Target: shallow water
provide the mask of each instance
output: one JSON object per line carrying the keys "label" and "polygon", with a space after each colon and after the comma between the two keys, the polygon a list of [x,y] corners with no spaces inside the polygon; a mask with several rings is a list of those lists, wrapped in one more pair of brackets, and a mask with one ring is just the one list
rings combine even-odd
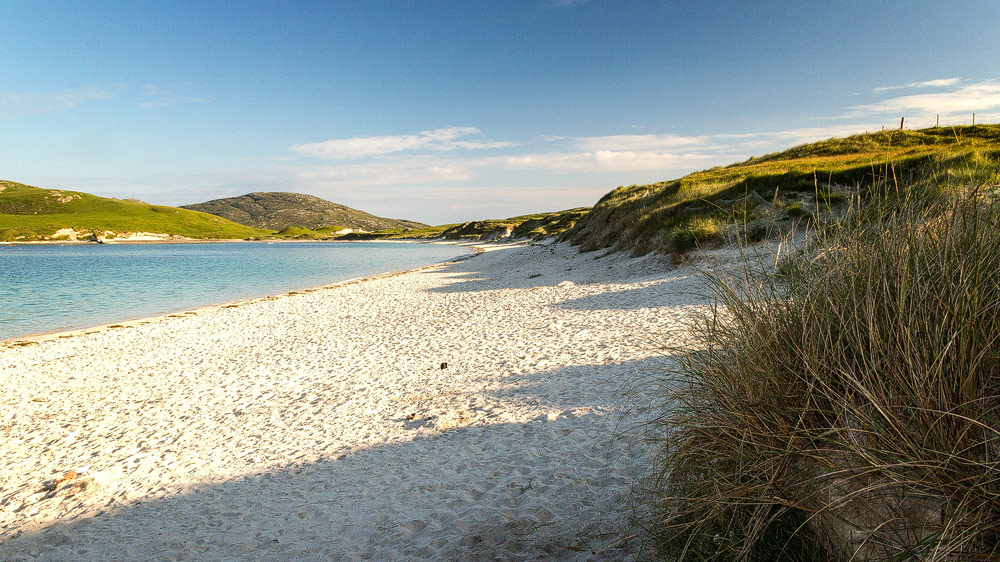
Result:
{"label": "shallow water", "polygon": [[468,253],[464,248],[429,244],[371,243],[264,243],[28,245],[0,245],[0,340],[31,334],[84,327],[173,312],[230,301],[275,294],[385,272],[403,270],[443,261]]}

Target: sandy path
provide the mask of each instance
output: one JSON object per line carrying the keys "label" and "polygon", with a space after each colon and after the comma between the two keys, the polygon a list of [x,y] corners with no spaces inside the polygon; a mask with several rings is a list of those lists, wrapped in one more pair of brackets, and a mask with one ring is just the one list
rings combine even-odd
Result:
{"label": "sandy path", "polygon": [[545,559],[629,559],[631,545],[615,546],[615,536],[628,514],[628,494],[642,451],[612,437],[621,427],[642,418],[642,407],[616,408],[622,381],[662,364],[649,340],[676,328],[680,316],[703,302],[701,286],[688,268],[667,270],[661,262],[613,255],[598,260],[561,245],[502,249],[454,264],[134,326],[0,350],[0,560],[130,560]]}

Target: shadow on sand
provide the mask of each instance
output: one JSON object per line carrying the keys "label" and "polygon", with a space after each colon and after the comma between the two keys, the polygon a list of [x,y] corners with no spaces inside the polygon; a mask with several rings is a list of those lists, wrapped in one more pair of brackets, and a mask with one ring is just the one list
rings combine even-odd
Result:
{"label": "shadow on sand", "polygon": [[611,394],[628,378],[654,373],[663,367],[664,358],[651,358],[620,364],[578,367],[513,376],[512,384],[498,391],[477,393],[492,402],[522,401],[555,411],[523,423],[495,423],[441,431],[417,430],[413,439],[346,452],[338,457],[195,486],[181,494],[120,507],[94,517],[57,523],[0,544],[0,559],[7,561],[32,560],[332,560],[374,559],[517,560],[524,559],[583,560],[631,559],[635,545],[622,538],[631,485],[643,463],[641,451],[618,433],[642,417],[641,399],[610,415],[594,412],[579,391],[580,369],[599,369],[599,376],[589,373],[588,381],[605,380]]}

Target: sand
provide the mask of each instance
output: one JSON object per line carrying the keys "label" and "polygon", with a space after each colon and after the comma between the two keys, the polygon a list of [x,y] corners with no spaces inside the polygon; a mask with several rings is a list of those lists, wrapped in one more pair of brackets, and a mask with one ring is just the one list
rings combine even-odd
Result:
{"label": "sand", "polygon": [[665,366],[659,348],[688,314],[705,306],[704,290],[692,267],[671,267],[661,259],[587,255],[561,245],[502,246],[467,260],[369,280],[109,328],[0,349],[0,560],[496,560],[627,560],[635,557],[636,541],[627,539],[632,485],[643,470],[646,451],[625,431],[650,416],[641,393],[627,400],[621,386]]}

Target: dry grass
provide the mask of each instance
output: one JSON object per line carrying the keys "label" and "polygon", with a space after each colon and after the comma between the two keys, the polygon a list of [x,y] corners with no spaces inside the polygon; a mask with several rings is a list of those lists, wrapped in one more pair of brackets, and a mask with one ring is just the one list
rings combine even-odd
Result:
{"label": "dry grass", "polygon": [[[651,252],[676,253],[681,249],[671,245],[673,231],[692,217],[702,217],[733,224],[757,220],[780,220],[788,216],[782,210],[790,207],[799,217],[814,214],[817,201],[821,207],[835,205],[851,194],[882,184],[903,185],[926,179],[932,170],[959,169],[1000,159],[1000,125],[982,125],[973,127],[924,129],[919,131],[886,131],[812,143],[728,166],[696,172],[679,179],[646,185],[621,186],[609,193],[564,236],[588,251],[612,248],[641,255]],[[754,207],[755,217],[731,213],[731,203],[751,194],[773,205],[770,209]]]}
{"label": "dry grass", "polygon": [[[712,312],[694,327],[695,351],[685,350],[678,370],[662,378],[663,413],[654,428],[659,454],[657,477],[651,483],[656,517],[651,524],[659,555],[671,560],[994,560],[1000,552],[1000,294],[1000,207],[994,189],[928,189],[937,180],[926,178],[912,184],[900,198],[891,183],[882,195],[822,223],[807,249],[775,266],[773,259],[749,259],[734,276],[715,274],[708,279],[719,300]],[[996,166],[950,171],[957,179],[996,177]]]}

